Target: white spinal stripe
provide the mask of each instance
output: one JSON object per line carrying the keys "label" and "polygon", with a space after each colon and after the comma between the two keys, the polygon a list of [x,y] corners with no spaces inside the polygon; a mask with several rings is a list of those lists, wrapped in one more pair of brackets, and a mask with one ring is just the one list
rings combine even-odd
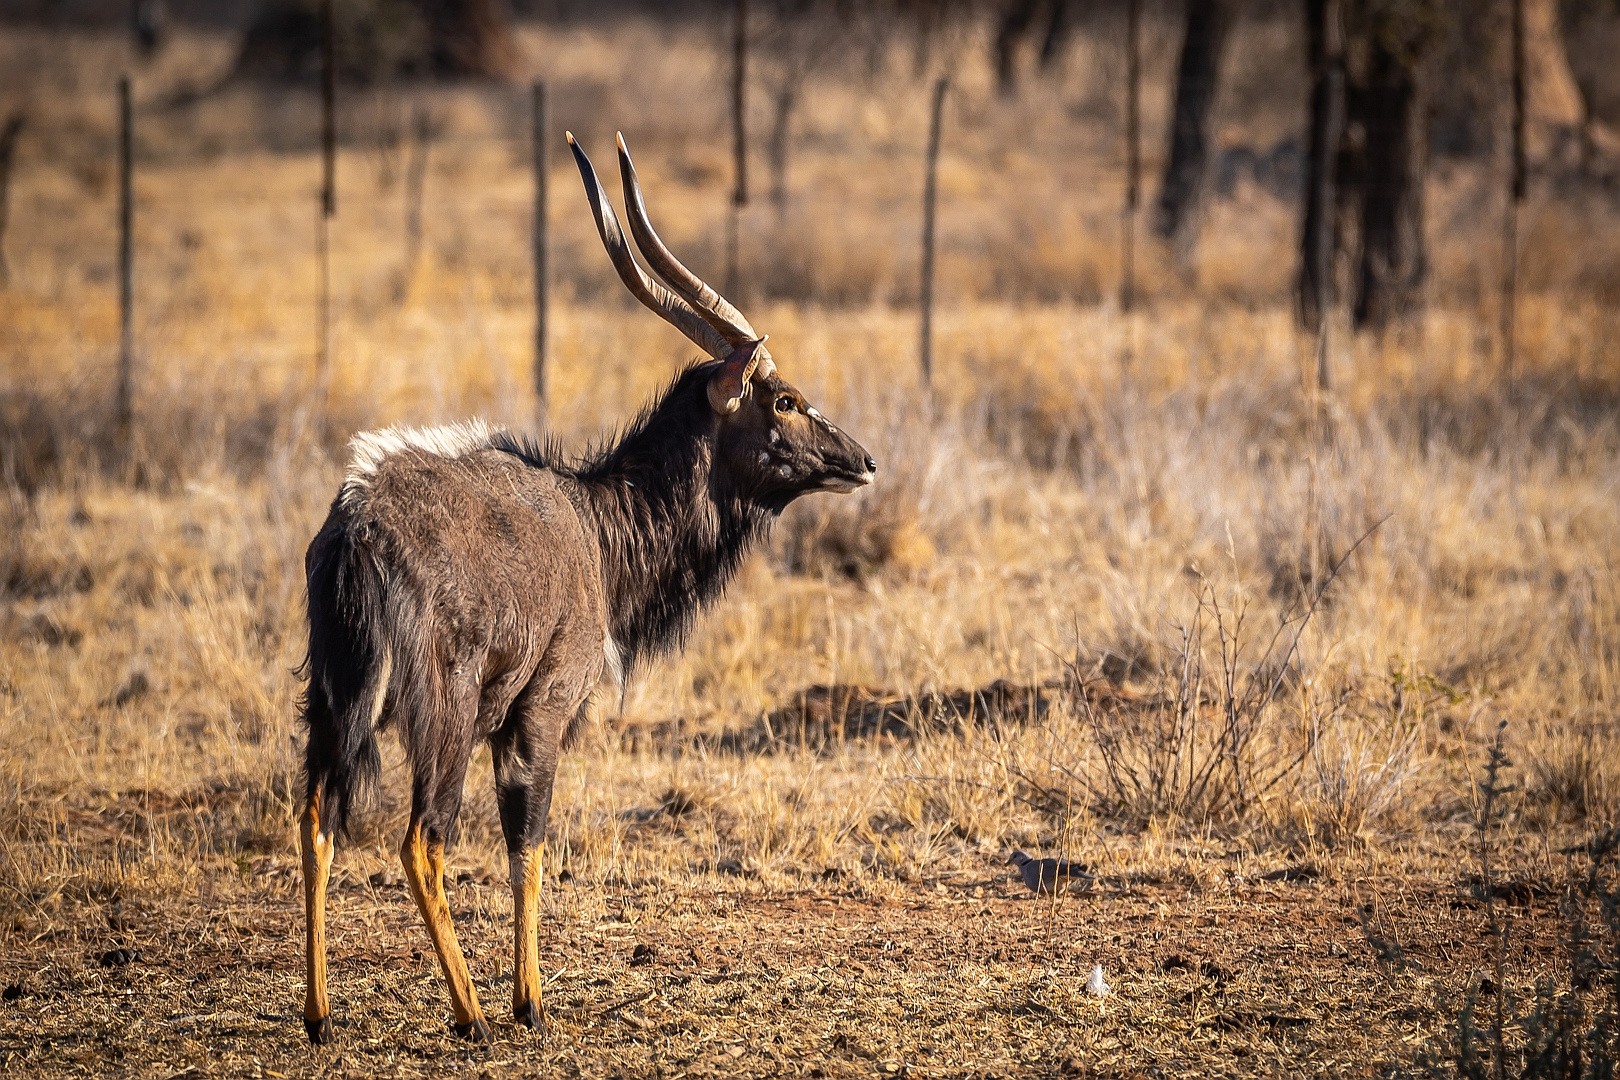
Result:
{"label": "white spinal stripe", "polygon": [[424,428],[396,426],[356,434],[349,442],[350,458],[342,491],[345,502],[369,486],[371,478],[389,456],[410,450],[453,459],[491,447],[498,431],[482,419],[473,419],[453,424]]}

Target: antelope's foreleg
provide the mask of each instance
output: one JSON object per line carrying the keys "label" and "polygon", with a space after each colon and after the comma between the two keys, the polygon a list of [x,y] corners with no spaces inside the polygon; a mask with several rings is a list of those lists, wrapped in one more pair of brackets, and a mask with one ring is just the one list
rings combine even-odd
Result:
{"label": "antelope's foreleg", "polygon": [[537,845],[509,855],[514,906],[514,968],[513,1001],[514,1016],[519,1024],[532,1028],[540,1028],[541,983],[539,973],[537,941],[538,907],[543,864],[543,848]]}
{"label": "antelope's foreleg", "polygon": [[320,813],[320,792],[310,792],[301,821],[300,837],[306,918],[306,994],[304,1008],[304,1020],[306,1031],[312,1043],[323,1045],[332,1042],[334,1035],[327,989],[325,917],[325,899],[334,849],[332,835],[323,831]]}
{"label": "antelope's foreleg", "polygon": [[412,820],[400,850],[404,871],[425,923],[449,987],[457,1035],[481,1042],[490,1041],[490,1033],[480,1008],[467,965],[456,937],[443,884],[444,868],[444,851],[442,842],[425,840],[419,820]]}

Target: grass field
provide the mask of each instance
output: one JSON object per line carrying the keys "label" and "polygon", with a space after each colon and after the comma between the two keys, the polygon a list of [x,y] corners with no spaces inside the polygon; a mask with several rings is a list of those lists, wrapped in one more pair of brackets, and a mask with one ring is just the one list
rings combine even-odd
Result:
{"label": "grass field", "polygon": [[[1193,272],[1145,247],[1146,310],[1127,318],[1115,306],[1120,182],[1106,57],[1081,51],[1049,91],[997,102],[975,41],[939,58],[960,80],[942,172],[942,254],[935,393],[918,387],[914,275],[925,87],[905,56],[860,79],[837,71],[810,85],[783,212],[763,200],[744,214],[745,308],[790,379],[882,463],[872,489],[795,505],[678,655],[646,666],[620,696],[604,692],[557,777],[541,932],[549,1027],[521,1033],[506,1018],[511,904],[486,752],[476,758],[453,864],[452,905],[498,1040],[469,1049],[447,1033],[447,998],[394,856],[407,805],[393,745],[380,805],[339,850],[330,920],[338,1044],[312,1052],[299,1022],[301,910],[295,835],[304,548],[326,512],[352,431],[468,416],[531,426],[527,154],[519,92],[422,91],[445,130],[429,154],[421,263],[403,266],[401,155],[381,134],[405,106],[380,92],[348,98],[333,249],[336,360],[324,402],[314,388],[314,111],[302,95],[231,86],[191,106],[162,105],[166,90],[229,64],[230,41],[189,35],[140,74],[136,424],[126,453],[109,418],[117,340],[111,78],[127,58],[120,40],[5,30],[0,72],[31,58],[34,123],[19,155],[0,304],[0,517],[0,1070],[13,1075],[526,1075],[547,1067],[590,1075],[1378,1074],[1450,1052],[1468,996],[1527,1009],[1540,978],[1596,1015],[1614,972],[1572,989],[1568,889],[1587,869],[1578,847],[1620,814],[1620,310],[1620,214],[1604,189],[1538,187],[1525,228],[1519,373],[1503,377],[1493,354],[1496,202],[1487,165],[1446,164],[1431,184],[1431,307],[1381,340],[1335,334],[1333,393],[1309,391],[1315,356],[1287,307],[1294,209],[1251,184],[1210,205]],[[670,246],[718,281],[727,180],[718,61],[701,31],[630,22],[619,30],[528,31],[569,125],[602,165],[622,125]],[[552,176],[557,286],[549,426],[574,447],[611,434],[696,351],[621,294],[560,151]],[[1077,896],[1031,897],[1004,862],[1015,847],[1087,862],[1099,881]],[[1229,138],[1267,146],[1298,119],[1247,97],[1241,82],[1222,116]],[[1483,805],[1482,773],[1502,722],[1513,790]],[[1265,24],[1243,30],[1250,54],[1288,58],[1289,38]],[[1160,146],[1164,98],[1147,101],[1148,145]],[[1101,1001],[1082,989],[1097,962],[1114,987]],[[1495,888],[1480,888],[1482,819]]]}

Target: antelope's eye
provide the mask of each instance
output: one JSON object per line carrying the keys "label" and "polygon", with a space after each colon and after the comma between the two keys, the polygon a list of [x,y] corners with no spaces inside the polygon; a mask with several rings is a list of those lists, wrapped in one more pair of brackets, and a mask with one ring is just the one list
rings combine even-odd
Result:
{"label": "antelope's eye", "polygon": [[796,407],[796,403],[792,397],[787,395],[782,395],[776,399],[775,408],[778,413],[786,414],[794,411]]}

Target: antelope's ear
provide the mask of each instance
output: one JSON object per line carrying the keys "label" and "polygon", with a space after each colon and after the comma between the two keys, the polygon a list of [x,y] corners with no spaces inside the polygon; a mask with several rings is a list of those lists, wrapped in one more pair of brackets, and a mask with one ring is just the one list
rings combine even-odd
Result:
{"label": "antelope's ear", "polygon": [[739,408],[749,381],[757,370],[766,375],[775,369],[764,346],[767,335],[733,350],[722,363],[721,367],[712,376],[707,388],[708,397],[713,410],[722,415],[729,415]]}

